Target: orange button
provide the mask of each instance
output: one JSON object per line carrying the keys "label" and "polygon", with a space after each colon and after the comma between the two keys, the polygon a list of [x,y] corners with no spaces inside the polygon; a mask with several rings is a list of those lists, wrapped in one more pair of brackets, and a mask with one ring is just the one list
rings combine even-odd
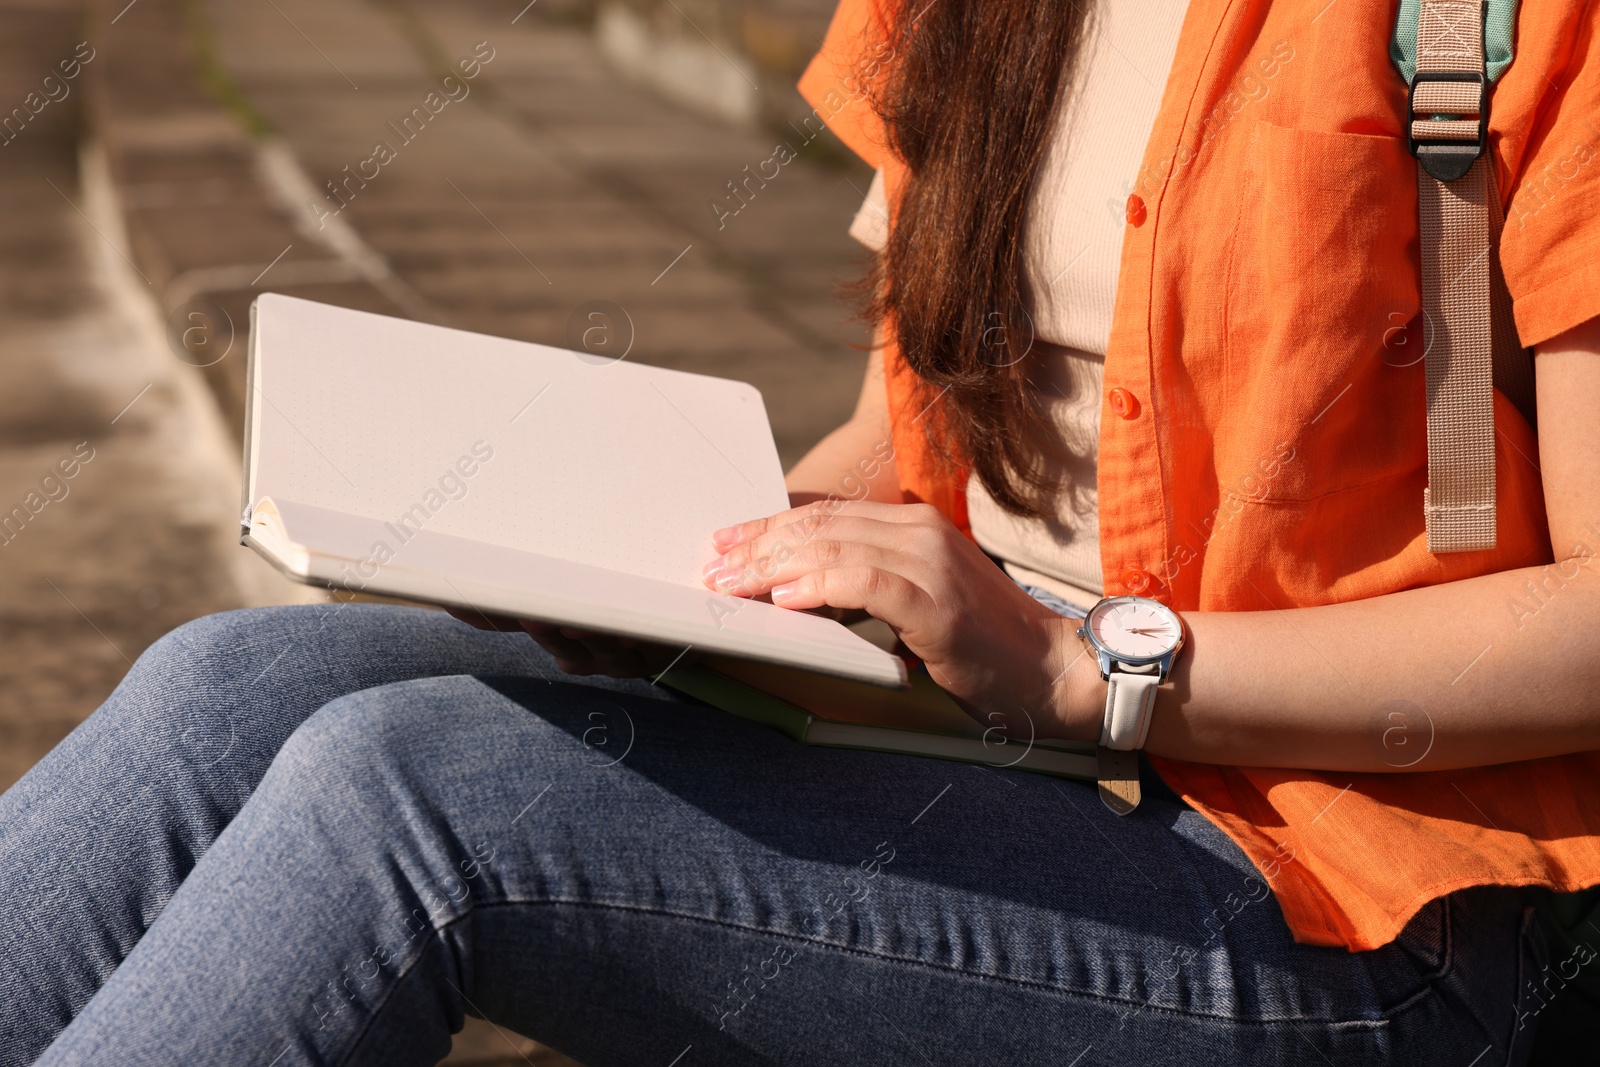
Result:
{"label": "orange button", "polygon": [[1126,567],[1120,575],[1120,583],[1130,594],[1141,595],[1149,589],[1151,581],[1150,575],[1143,569],[1136,567]]}
{"label": "orange button", "polygon": [[1142,198],[1136,194],[1131,194],[1126,201],[1125,216],[1128,223],[1135,227],[1141,226],[1147,218],[1147,208]]}
{"label": "orange button", "polygon": [[1108,396],[1108,402],[1113,413],[1122,419],[1132,419],[1137,417],[1139,412],[1139,403],[1132,393],[1121,387],[1110,389]]}

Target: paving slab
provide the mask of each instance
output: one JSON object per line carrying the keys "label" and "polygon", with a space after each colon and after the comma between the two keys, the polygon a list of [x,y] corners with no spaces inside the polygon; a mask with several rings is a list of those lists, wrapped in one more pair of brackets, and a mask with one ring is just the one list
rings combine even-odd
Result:
{"label": "paving slab", "polygon": [[[783,460],[790,463],[850,412],[864,363],[864,329],[834,294],[839,283],[861,271],[864,255],[843,232],[866,186],[862,172],[796,159],[723,226],[709,203],[774,151],[774,137],[765,131],[733,128],[671,103],[619,76],[583,29],[517,14],[504,3],[417,5],[342,0],[280,0],[274,5],[207,4],[219,53],[241,90],[279,132],[320,188],[337,187],[316,210],[337,210],[447,322],[467,329],[563,345],[569,318],[587,300],[608,300],[625,309],[635,335],[629,359],[751,380],[765,395]],[[472,56],[490,57],[474,79],[450,83],[467,93],[412,129],[399,125],[429,94],[446,89],[439,66]],[[357,168],[381,141],[395,156],[364,183]]]}

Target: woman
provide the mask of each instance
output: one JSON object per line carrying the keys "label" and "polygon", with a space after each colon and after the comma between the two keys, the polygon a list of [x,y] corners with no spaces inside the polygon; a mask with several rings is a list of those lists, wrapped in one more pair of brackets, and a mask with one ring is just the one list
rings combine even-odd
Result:
{"label": "woman", "polygon": [[[1402,344],[1418,306],[1414,166],[1404,146],[1405,88],[1389,62],[1390,4],[1143,0],[1098,6],[942,1],[893,9],[847,0],[801,85],[823,119],[881,172],[854,232],[883,252],[873,286],[880,333],[856,413],[790,473],[798,509],[714,534],[707,584],[801,609],[863,610],[883,620],[973,714],[1043,736],[1103,740],[1109,685],[1076,630],[1101,593],[1143,595],[1178,610],[1188,640],[1131,737],[1150,755],[1138,809],[1119,820],[1086,784],[920,759],[815,749],[681,701],[642,679],[661,651],[528,623],[539,645],[418,610],[344,606],[238,612],[188,624],[149,650],[105,705],[0,801],[4,1011],[4,1063],[432,1063],[469,1011],[592,1063],[1521,1063],[1560,996],[1537,924],[1545,891],[1600,883],[1600,668],[1592,520],[1600,514],[1600,293],[1590,189],[1600,44],[1584,4],[1526,6],[1516,27],[1517,57],[1496,86],[1490,145],[1511,216],[1498,252],[1522,341],[1536,350],[1539,429],[1498,401],[1498,547],[1436,556],[1424,544],[1423,371]],[[836,504],[861,469],[877,469],[865,499]]]}

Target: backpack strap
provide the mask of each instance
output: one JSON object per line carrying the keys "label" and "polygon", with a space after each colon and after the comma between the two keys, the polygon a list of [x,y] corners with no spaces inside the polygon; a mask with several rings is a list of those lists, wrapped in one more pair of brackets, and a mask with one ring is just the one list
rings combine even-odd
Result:
{"label": "backpack strap", "polygon": [[[1487,138],[1491,78],[1485,50],[1486,0],[1413,0],[1403,5],[1396,35],[1399,41],[1414,11],[1415,43],[1401,68],[1411,67],[1408,139],[1417,167],[1427,408],[1428,485],[1424,493],[1424,516],[1430,553],[1491,549],[1496,543],[1493,395],[1496,385],[1532,419],[1532,364],[1516,338],[1510,303],[1495,253],[1503,220]],[[1499,4],[1498,18],[1508,27],[1507,9],[1514,15],[1514,4]]]}

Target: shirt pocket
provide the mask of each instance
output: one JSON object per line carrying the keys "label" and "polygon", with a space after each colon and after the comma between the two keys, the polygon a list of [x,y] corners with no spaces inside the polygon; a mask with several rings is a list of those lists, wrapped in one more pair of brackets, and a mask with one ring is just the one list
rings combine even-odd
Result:
{"label": "shirt pocket", "polygon": [[1226,433],[1217,435],[1218,490],[1251,501],[1300,502],[1414,472],[1425,449],[1424,379],[1416,320],[1420,306],[1414,161],[1398,137],[1288,128],[1261,121],[1254,123],[1227,264],[1223,329]]}

